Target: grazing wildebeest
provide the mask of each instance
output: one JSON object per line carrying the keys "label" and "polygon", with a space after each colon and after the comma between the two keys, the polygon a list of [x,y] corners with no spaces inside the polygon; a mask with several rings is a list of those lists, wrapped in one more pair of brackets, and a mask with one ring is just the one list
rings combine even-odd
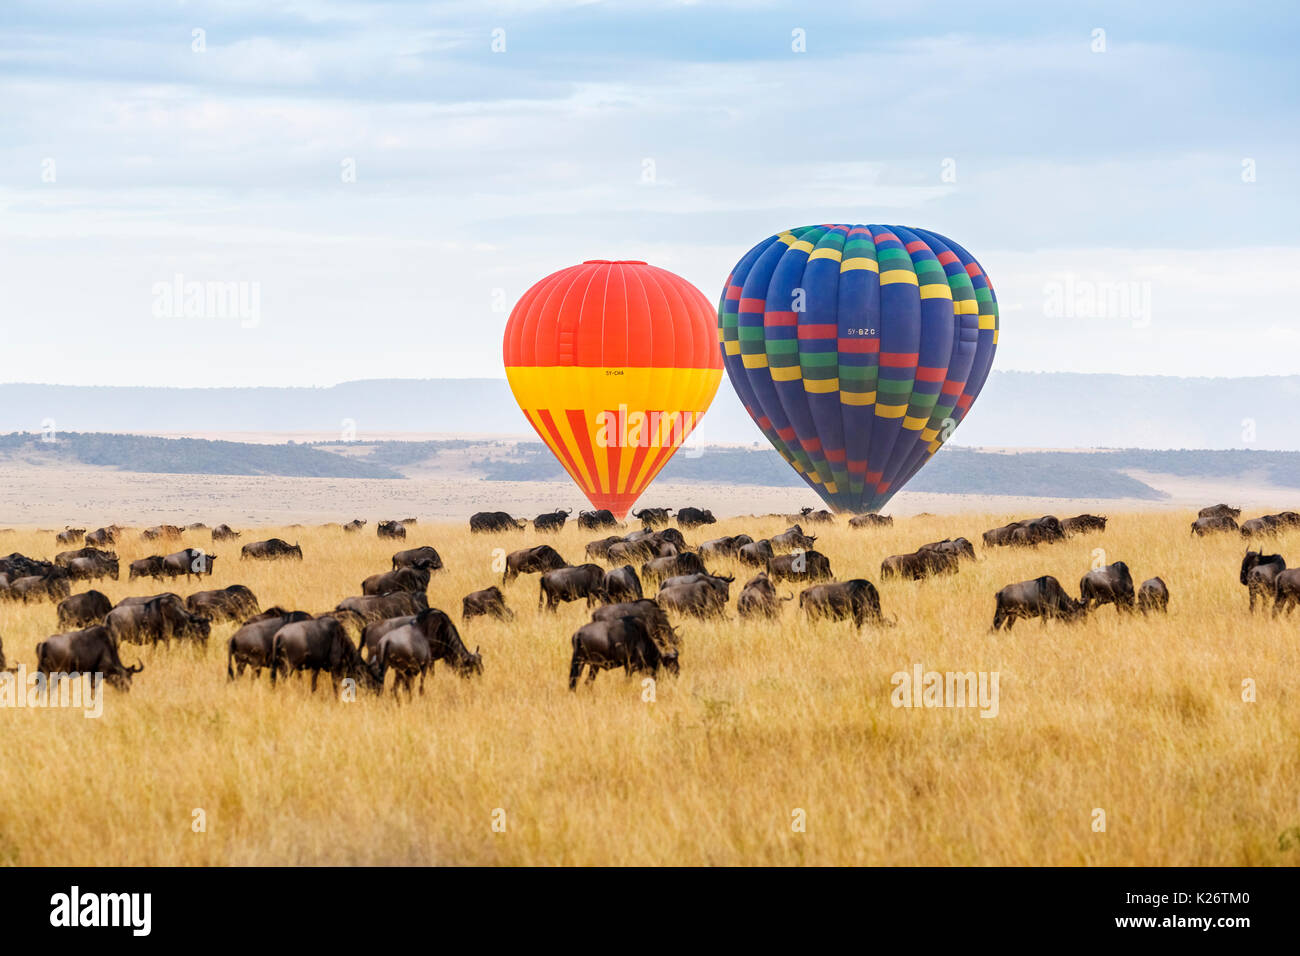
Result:
{"label": "grazing wildebeest", "polygon": [[19,602],[26,604],[47,601],[61,601],[71,595],[71,582],[65,569],[56,568],[57,574],[52,573],[25,576],[12,580],[7,586],[0,590],[0,600]]}
{"label": "grazing wildebeest", "polygon": [[660,584],[660,591],[675,587],[700,583],[704,583],[718,591],[724,603],[730,599],[730,585],[735,581],[734,576],[724,576],[711,574],[707,572],[695,572],[686,574],[677,575],[664,579]]}
{"label": "grazing wildebeest", "polygon": [[1279,520],[1284,527],[1300,527],[1300,513],[1292,511],[1284,511],[1273,516]]}
{"label": "grazing wildebeest", "polygon": [[73,544],[82,542],[86,533],[86,529],[82,528],[77,529],[67,528],[56,535],[56,543],[61,544]]}
{"label": "grazing wildebeest", "polygon": [[377,537],[387,539],[406,539],[406,527],[397,521],[380,521],[377,527]]}
{"label": "grazing wildebeest", "polygon": [[617,527],[618,523],[612,512],[608,509],[599,509],[588,511],[580,511],[577,522],[579,528],[585,530],[599,530]]}
{"label": "grazing wildebeest", "polygon": [[6,574],[11,580],[29,576],[43,576],[55,573],[59,566],[51,562],[28,558],[20,553],[14,552],[4,558],[0,558],[0,573]]}
{"label": "grazing wildebeest", "polygon": [[183,533],[180,527],[173,525],[160,525],[147,529],[141,533],[141,537],[145,540],[173,540],[181,538]]}
{"label": "grazing wildebeest", "polygon": [[674,509],[666,508],[644,508],[641,510],[632,512],[634,518],[641,520],[645,528],[652,529],[668,525]]}
{"label": "grazing wildebeest", "polygon": [[516,519],[505,512],[478,512],[471,516],[469,521],[471,533],[486,533],[516,530],[521,530],[527,526],[527,521],[523,519]]}
{"label": "grazing wildebeest", "polygon": [[100,528],[87,534],[84,539],[84,543],[89,546],[93,546],[99,548],[106,548],[115,544],[115,535],[111,528]]}
{"label": "grazing wildebeest", "polygon": [[1118,612],[1130,611],[1134,609],[1136,604],[1136,594],[1133,580],[1127,564],[1121,560],[1099,568],[1092,569],[1083,576],[1080,583],[1081,600],[1088,611],[1107,603],[1114,604]]}
{"label": "grazing wildebeest", "polygon": [[549,513],[539,515],[532,521],[536,532],[557,532],[562,530],[566,520],[572,509],[560,510]]}
{"label": "grazing wildebeest", "polygon": [[825,509],[815,510],[810,507],[803,507],[795,520],[813,523],[834,523],[834,515],[829,511]]}
{"label": "grazing wildebeest", "polygon": [[1087,608],[1084,602],[1075,600],[1067,594],[1057,579],[1048,574],[1035,579],[1006,586],[997,593],[993,630],[1012,628],[1016,619],[1038,617],[1043,619],[1056,618],[1072,621],[1086,615]]}
{"label": "grazing wildebeest", "polygon": [[707,541],[701,544],[698,550],[702,556],[712,555],[716,556],[735,557],[742,546],[753,543],[752,537],[744,533],[734,536],[728,536]]}
{"label": "grazing wildebeest", "polygon": [[161,641],[169,648],[172,639],[194,639],[206,645],[210,635],[211,620],[207,617],[190,612],[180,600],[163,596],[154,598],[142,604],[120,604],[105,615],[104,622],[115,642],[143,644],[147,642],[156,645]]}
{"label": "grazing wildebeest", "polygon": [[892,517],[878,514],[866,514],[856,515],[849,520],[849,526],[855,528],[882,526],[890,526],[894,523]]}
{"label": "grazing wildebeest", "polygon": [[243,585],[235,584],[222,589],[209,590],[197,592],[188,596],[185,603],[188,611],[193,614],[207,617],[214,622],[233,620],[244,620],[261,613],[259,602],[252,590]]}
{"label": "grazing wildebeest", "polygon": [[1300,569],[1288,569],[1278,573],[1275,580],[1273,616],[1278,616],[1281,611],[1286,610],[1289,616],[1291,610],[1300,602]]}
{"label": "grazing wildebeest", "polygon": [[101,623],[105,617],[112,609],[112,602],[103,594],[95,589],[67,597],[57,605],[58,625],[64,632]]}
{"label": "grazing wildebeest", "polygon": [[497,586],[490,587],[473,592],[464,597],[462,603],[462,616],[463,622],[478,616],[490,616],[505,621],[513,619],[514,614],[506,605],[503,594]]}
{"label": "grazing wildebeest", "polygon": [[344,531],[348,533],[356,533],[361,531],[367,523],[367,520],[363,519],[354,519],[342,526]]}
{"label": "grazing wildebeest", "polygon": [[1214,506],[1201,509],[1198,513],[1198,518],[1217,517],[1228,517],[1235,521],[1240,518],[1241,509],[1232,507],[1226,504],[1221,503]]}
{"label": "grazing wildebeest", "polygon": [[648,541],[659,549],[658,553],[663,556],[667,553],[661,549],[665,545],[671,545],[681,552],[685,552],[690,550],[681,531],[676,528],[666,528],[661,530],[654,531],[643,529],[630,534],[623,540],[630,541]]}
{"label": "grazing wildebeest", "polygon": [[503,584],[508,583],[521,574],[545,572],[569,566],[560,554],[550,545],[540,545],[511,552],[506,559],[506,565],[503,576]]}
{"label": "grazing wildebeest", "polygon": [[959,569],[959,559],[956,554],[946,551],[931,550],[923,548],[913,553],[894,555],[888,557],[882,561],[880,572],[882,580],[893,577],[900,577],[912,580],[920,580],[933,575],[942,574],[956,574]]}
{"label": "grazing wildebeest", "polygon": [[774,535],[769,539],[774,550],[780,552],[787,552],[797,550],[809,550],[815,547],[816,536],[805,535],[800,525],[795,524],[782,533]]}
{"label": "grazing wildebeest", "polygon": [[959,558],[975,559],[975,553],[973,545],[969,540],[963,537],[955,539],[945,539],[941,541],[928,543],[921,546],[917,551],[933,551],[953,555]]}
{"label": "grazing wildebeest", "polygon": [[655,599],[662,608],[680,613],[703,617],[719,616],[725,613],[727,597],[718,587],[708,581],[698,580],[693,582],[660,589]]}
{"label": "grazing wildebeest", "polygon": [[358,630],[364,629],[365,624],[390,618],[416,614],[429,607],[425,593],[401,591],[381,595],[366,595],[346,598],[336,606],[335,611],[348,615],[354,615],[359,621]]}
{"label": "grazing wildebeest", "polygon": [[432,572],[443,568],[443,562],[437,551],[432,546],[424,546],[416,548],[396,552],[392,557],[392,569],[396,570],[403,567],[408,567],[420,569]]}
{"label": "grazing wildebeest", "polygon": [[244,623],[228,640],[227,663],[228,680],[242,675],[246,667],[252,667],[252,679],[258,679],[262,668],[270,666],[274,634],[289,623],[312,620],[312,615],[303,611],[287,612],[280,608],[272,608],[279,613],[272,614],[268,611]]}
{"label": "grazing wildebeest", "polygon": [[1060,520],[1051,514],[1037,518],[1012,522],[1000,528],[992,529],[984,533],[983,539],[986,546],[1035,546],[1040,543],[1064,540],[1066,536]]}
{"label": "grazing wildebeest", "polygon": [[320,671],[328,671],[336,694],[343,679],[350,678],[374,688],[374,679],[340,621],[330,615],[284,624],[274,635],[268,664],[273,688],[282,669],[285,673],[311,671],[311,692],[316,692]]}
{"label": "grazing wildebeest", "polygon": [[1287,568],[1284,557],[1280,554],[1266,555],[1261,552],[1248,550],[1243,559],[1240,571],[1240,583],[1248,588],[1250,611],[1254,611],[1257,596],[1267,603],[1274,597],[1276,576]]}
{"label": "grazing wildebeest", "polygon": [[672,674],[678,671],[676,651],[672,650],[665,654],[651,637],[644,622],[636,617],[626,616],[611,620],[594,621],[580,627],[571,638],[573,653],[571,660],[568,685],[570,690],[575,690],[584,668],[588,669],[587,684],[593,683],[599,670],[622,667],[629,678],[635,672],[648,671],[656,678],[661,666],[666,666]]}
{"label": "grazing wildebeest", "polygon": [[143,663],[138,663],[133,667],[125,667],[120,660],[116,642],[104,625],[94,625],[83,629],[52,636],[36,645],[37,669],[51,680],[58,674],[103,674],[104,682],[122,692],[130,691],[132,677],[143,670]]}
{"label": "grazing wildebeest", "polygon": [[241,559],[272,560],[284,558],[302,560],[304,555],[298,543],[291,545],[285,540],[278,538],[272,538],[263,541],[248,543],[241,548]]}
{"label": "grazing wildebeest", "polygon": [[227,524],[222,523],[211,530],[211,541],[231,540],[236,539],[240,536],[240,532],[235,531]]}
{"label": "grazing wildebeest", "polygon": [[1229,515],[1210,515],[1203,517],[1198,517],[1191,525],[1191,534],[1198,536],[1203,536],[1207,534],[1228,532],[1238,530],[1237,522]]}
{"label": "grazing wildebeest", "polygon": [[1062,527],[1067,537],[1079,534],[1095,531],[1105,531],[1107,520],[1106,516],[1099,516],[1088,514],[1068,518],[1062,521]]}
{"label": "grazing wildebeest", "polygon": [[679,528],[691,528],[716,523],[716,519],[710,510],[691,507],[677,509],[676,520]]}
{"label": "grazing wildebeest", "polygon": [[645,561],[656,556],[657,552],[657,546],[655,541],[649,538],[637,540],[621,540],[610,543],[605,550],[604,559],[612,564],[616,564]]}
{"label": "grazing wildebeest", "polygon": [[206,575],[210,576],[213,572],[213,567],[217,558],[200,549],[194,548],[187,548],[163,557],[161,572],[163,577],[177,577],[183,575],[187,578],[191,576],[200,577]]}
{"label": "grazing wildebeest", "polygon": [[541,576],[539,584],[539,610],[544,604],[547,611],[555,611],[560,603],[585,599],[589,608],[598,601],[609,601],[604,588],[605,572],[597,564],[585,564],[574,567],[565,567],[544,572]]}
{"label": "grazing wildebeest", "polygon": [[768,561],[776,555],[771,542],[767,539],[761,539],[741,546],[735,554],[736,559],[743,564],[760,567],[765,567]]}
{"label": "grazing wildebeest", "polygon": [[405,683],[409,697],[411,689],[411,680],[417,672],[420,676],[422,694],[425,672],[434,670],[435,661],[444,660],[463,679],[483,673],[480,651],[469,652],[450,618],[439,609],[431,608],[419,613],[412,622],[387,631],[370,650],[369,658],[373,673],[381,688],[387,669],[396,669],[398,677],[393,692],[397,695],[397,684]]}
{"label": "grazing wildebeest", "polygon": [[640,571],[642,581],[653,582],[673,576],[707,573],[706,567],[698,554],[691,552],[671,556],[654,558],[642,564]]}
{"label": "grazing wildebeest", "polygon": [[879,595],[874,585],[866,579],[854,579],[844,582],[836,582],[812,586],[799,593],[799,606],[810,620],[826,619],[833,620],[850,619],[855,627],[860,628],[865,623],[884,624]]}
{"label": "grazing wildebeest", "polygon": [[363,595],[379,595],[394,591],[407,591],[423,593],[427,591],[430,575],[428,570],[412,567],[402,567],[395,570],[371,575],[363,580],[361,589]]}
{"label": "grazing wildebeest", "polygon": [[128,567],[128,579],[133,580],[138,577],[148,577],[161,580],[164,575],[163,568],[163,555],[154,555],[132,561]]}
{"label": "grazing wildebeest", "polygon": [[780,597],[766,572],[761,572],[745,584],[738,598],[737,607],[740,618],[760,617],[773,618],[780,616],[782,609],[781,602],[793,600],[793,594],[785,597]]}
{"label": "grazing wildebeest", "polygon": [[635,617],[641,620],[652,638],[664,653],[677,648],[679,640],[676,631],[664,611],[656,601],[651,599],[642,599],[635,601],[612,604],[593,610],[592,621],[615,620],[627,616]]}
{"label": "grazing wildebeest", "polygon": [[116,552],[102,550],[91,546],[87,546],[78,549],[59,552],[54,556],[54,565],[67,568],[73,560],[84,557],[107,558],[117,559]]}
{"label": "grazing wildebeest", "polygon": [[116,555],[111,553],[106,555],[100,554],[72,558],[68,563],[67,568],[69,578],[73,580],[97,580],[103,578],[117,580],[120,575],[119,561]]}
{"label": "grazing wildebeest", "polygon": [[1156,611],[1167,613],[1169,594],[1168,588],[1161,578],[1155,577],[1142,582],[1138,592],[1138,605],[1143,614],[1147,614]]}
{"label": "grazing wildebeest", "polygon": [[601,559],[607,559],[611,546],[623,543],[623,539],[618,536],[610,536],[603,539],[590,542],[586,545],[585,553],[588,558]]}
{"label": "grazing wildebeest", "polygon": [[604,579],[605,600],[611,602],[628,602],[642,599],[643,593],[641,582],[634,568],[630,565],[625,565],[606,571]]}
{"label": "grazing wildebeest", "polygon": [[154,595],[134,596],[129,596],[119,601],[114,607],[126,607],[146,604],[156,599],[171,601],[183,608],[186,604],[179,594],[172,592],[162,592]]}
{"label": "grazing wildebeest", "polygon": [[768,560],[766,569],[769,575],[774,581],[791,580],[803,580],[812,581],[829,580],[833,578],[830,563],[827,556],[815,550],[806,550],[783,555],[776,555]]}
{"label": "grazing wildebeest", "polygon": [[416,619],[417,614],[408,614],[390,618],[386,618],[366,624],[361,633],[358,643],[358,650],[372,656],[380,641],[386,634],[393,630],[413,623]]}
{"label": "grazing wildebeest", "polygon": [[1274,515],[1265,515],[1244,521],[1240,524],[1239,531],[1243,537],[1277,535],[1285,528],[1284,524]]}

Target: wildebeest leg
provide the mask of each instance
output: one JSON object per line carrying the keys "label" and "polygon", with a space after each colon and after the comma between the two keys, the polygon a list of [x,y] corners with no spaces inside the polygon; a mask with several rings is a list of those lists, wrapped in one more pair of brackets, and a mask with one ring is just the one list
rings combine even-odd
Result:
{"label": "wildebeest leg", "polygon": [[575,648],[571,661],[568,686],[571,691],[575,690],[577,682],[581,676],[584,664],[580,650]]}
{"label": "wildebeest leg", "polygon": [[424,696],[425,692],[425,681],[427,668],[421,666],[420,673],[419,692],[420,696]]}
{"label": "wildebeest leg", "polygon": [[311,679],[311,692],[314,693],[317,691],[318,678],[320,673],[319,669],[313,669]]}

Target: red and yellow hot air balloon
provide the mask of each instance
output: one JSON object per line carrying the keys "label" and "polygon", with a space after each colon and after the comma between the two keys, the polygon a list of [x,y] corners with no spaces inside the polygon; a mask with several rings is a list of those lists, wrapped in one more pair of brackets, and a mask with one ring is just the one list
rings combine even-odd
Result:
{"label": "red and yellow hot air balloon", "polygon": [[715,309],[699,290],[679,276],[641,261],[593,260],[554,273],[530,287],[513,309],[506,326],[503,347],[506,374],[513,393],[534,428],[595,508],[608,508],[621,520],[700,420],[715,395],[723,370],[717,343]]}

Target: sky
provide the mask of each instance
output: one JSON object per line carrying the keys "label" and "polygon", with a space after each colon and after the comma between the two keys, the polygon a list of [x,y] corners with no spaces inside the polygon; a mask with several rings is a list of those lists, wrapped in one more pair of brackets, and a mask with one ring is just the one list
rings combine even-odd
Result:
{"label": "sky", "polygon": [[[0,382],[121,385],[328,385],[352,379],[502,376],[500,336],[514,301],[543,275],[590,258],[644,259],[685,276],[715,302],[732,265],[757,241],[791,226],[824,222],[907,224],[945,233],[973,252],[992,279],[1002,310],[997,369],[1204,376],[1300,374],[1300,242],[1296,227],[1300,195],[1300,6],[1254,2],[1248,16],[1221,4],[792,3],[362,2],[4,0],[0,35]],[[233,293],[231,312],[190,316],[171,291],[196,282]]]}

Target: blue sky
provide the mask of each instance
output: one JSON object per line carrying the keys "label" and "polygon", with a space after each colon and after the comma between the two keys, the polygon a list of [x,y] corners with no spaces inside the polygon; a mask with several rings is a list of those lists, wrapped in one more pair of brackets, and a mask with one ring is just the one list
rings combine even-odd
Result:
{"label": "blue sky", "polygon": [[[5,2],[0,38],[0,287],[4,313],[0,381],[168,385],[329,384],[354,378],[500,375],[500,338],[510,305],[537,278],[586,258],[643,258],[684,275],[715,300],[731,265],[757,240],[789,226],[826,221],[913,224],[948,234],[974,252],[992,277],[1004,310],[998,368],[1190,375],[1300,374],[1300,288],[1297,14],[1294,5],[1028,4],[169,2]],[[183,278],[257,289],[257,320],[158,315],[158,288]]]}

